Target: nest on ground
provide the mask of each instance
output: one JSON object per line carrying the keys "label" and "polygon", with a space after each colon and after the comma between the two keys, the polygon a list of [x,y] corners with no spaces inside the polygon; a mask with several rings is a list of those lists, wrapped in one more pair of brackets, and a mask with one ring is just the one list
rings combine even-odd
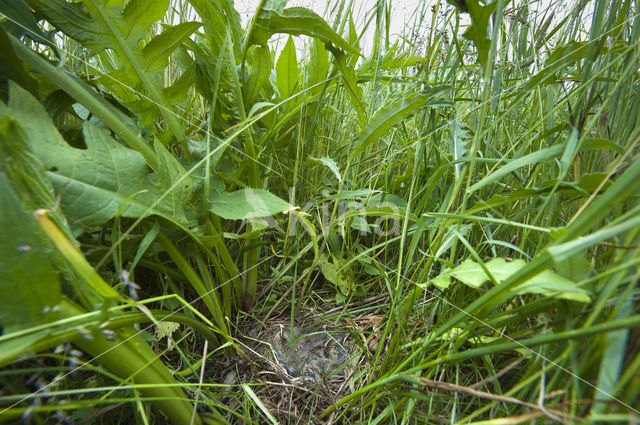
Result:
{"label": "nest on ground", "polygon": [[238,340],[249,358],[225,366],[218,381],[229,385],[230,395],[225,401],[228,408],[234,410],[239,407],[237,398],[232,395],[243,391],[239,384],[247,384],[268,410],[281,423],[305,423],[320,424],[331,423],[331,417],[320,418],[321,413],[355,389],[359,375],[362,342],[358,343],[358,333],[339,325],[326,323],[311,315],[301,316],[292,328],[289,321],[273,321],[267,324],[255,321],[245,322],[239,330]]}

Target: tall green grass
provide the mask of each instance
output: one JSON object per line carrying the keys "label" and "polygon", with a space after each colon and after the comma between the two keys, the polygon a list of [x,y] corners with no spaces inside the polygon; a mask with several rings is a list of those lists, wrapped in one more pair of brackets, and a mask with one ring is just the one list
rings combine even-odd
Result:
{"label": "tall green grass", "polygon": [[[638,291],[640,227],[638,197],[640,124],[638,3],[630,1],[551,3],[516,1],[423,2],[416,9],[414,24],[397,40],[390,35],[391,2],[378,0],[360,22],[351,1],[330,2],[324,19],[304,8],[286,8],[283,1],[262,1],[244,29],[232,1],[108,1],[27,0],[1,3],[0,205],[1,252],[0,305],[0,420],[148,423],[303,423],[413,423],[636,422],[640,384]],[[251,350],[244,344],[247,328],[309,314],[350,329],[362,355],[348,391],[329,397],[317,388],[283,408],[260,375],[250,372]],[[362,56],[364,44],[371,43],[371,54]],[[284,34],[277,48],[269,41]],[[371,28],[372,42],[361,39]]]}

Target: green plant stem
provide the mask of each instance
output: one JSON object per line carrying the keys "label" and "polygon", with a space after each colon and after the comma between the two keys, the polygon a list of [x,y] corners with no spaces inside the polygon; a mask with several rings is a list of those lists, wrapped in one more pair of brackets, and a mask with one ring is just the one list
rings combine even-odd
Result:
{"label": "green plant stem", "polygon": [[414,367],[404,370],[393,372],[345,397],[340,400],[323,412],[319,417],[325,417],[336,409],[363,395],[375,389],[402,379],[403,374],[412,374],[433,366],[444,363],[463,360],[479,356],[512,350],[525,347],[531,348],[537,346],[562,341],[583,338],[602,334],[620,329],[627,329],[640,327],[640,315],[635,315],[624,319],[604,323],[585,328],[541,336],[518,341],[490,345],[438,357],[437,359],[422,363]]}
{"label": "green plant stem", "polygon": [[[192,424],[191,419],[193,407],[180,387],[166,386],[164,385],[176,383],[170,373],[139,333],[135,334],[135,330],[120,329],[114,341],[108,341],[103,335],[95,334],[93,340],[86,340],[80,337],[74,341],[76,345],[91,355],[107,368],[124,379],[131,379],[136,383],[158,385],[141,390],[145,396],[161,398],[155,402],[172,423],[184,425]],[[69,301],[61,303],[61,309],[64,315],[71,316],[84,313],[81,309]],[[200,417],[195,417],[195,424],[201,424]]]}

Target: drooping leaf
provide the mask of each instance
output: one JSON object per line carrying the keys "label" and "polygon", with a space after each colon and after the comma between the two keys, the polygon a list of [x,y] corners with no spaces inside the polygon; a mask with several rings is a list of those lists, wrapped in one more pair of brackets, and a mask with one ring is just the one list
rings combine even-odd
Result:
{"label": "drooping leaf", "polygon": [[211,200],[210,210],[222,218],[233,220],[242,219],[251,219],[271,216],[273,215],[293,208],[290,204],[269,192],[263,189],[254,189],[248,188],[228,193],[220,193]]}
{"label": "drooping leaf", "polygon": [[251,43],[265,45],[270,37],[276,33],[286,33],[292,35],[305,35],[319,39],[326,44],[330,44],[342,50],[358,55],[361,53],[348,43],[341,37],[318,15],[314,12],[308,9],[300,7],[294,7],[282,10],[263,8],[256,20],[256,27],[252,33]]}

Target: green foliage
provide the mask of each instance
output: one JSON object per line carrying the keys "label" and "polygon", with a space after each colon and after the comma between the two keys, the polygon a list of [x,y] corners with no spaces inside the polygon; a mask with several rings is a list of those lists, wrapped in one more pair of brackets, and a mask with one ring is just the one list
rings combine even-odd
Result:
{"label": "green foliage", "polygon": [[15,117],[25,131],[29,146],[48,172],[48,176],[56,191],[64,191],[62,207],[76,226],[94,227],[104,225],[118,214],[124,217],[138,218],[150,214],[158,214],[178,223],[186,224],[185,206],[191,192],[188,180],[161,202],[156,201],[168,188],[184,174],[184,170],[180,171],[181,166],[161,145],[156,147],[161,165],[156,185],[148,173],[144,158],[137,152],[127,148],[115,141],[107,131],[87,121],[82,127],[86,150],[70,147],[52,123],[42,105],[26,91],[13,84],[10,87],[10,99],[8,105],[0,105],[0,114]]}
{"label": "green foliage", "polygon": [[[399,39],[391,39],[391,2],[380,1],[360,20],[355,2],[332,2],[326,19],[303,7],[286,8],[287,0],[263,0],[245,28],[231,0],[21,0],[0,2],[0,213],[0,291],[1,410],[12,418],[51,423],[55,410],[69,410],[77,421],[104,413],[106,422],[257,423],[263,417],[286,424],[292,411],[301,422],[376,423],[487,422],[632,420],[640,391],[636,337],[640,220],[638,200],[640,115],[637,5],[626,1],[552,7],[544,19],[534,14],[538,2],[456,0],[420,3],[412,26]],[[242,391],[228,380],[229,363],[250,353],[243,342],[264,338],[261,325],[316,317],[329,327],[346,325],[363,354],[339,397],[323,398],[328,391],[308,391],[309,403],[286,410],[273,403],[286,397],[269,386],[255,385],[251,361],[238,368]],[[33,373],[56,383],[47,403],[16,399],[32,391]],[[68,374],[74,346],[91,356],[91,365]],[[468,14],[467,22],[449,4]]]}
{"label": "green foliage", "polygon": [[[3,273],[0,278],[0,289],[4,295],[0,301],[0,326],[4,334],[51,321],[54,315],[51,311],[61,300],[60,282],[49,259],[48,249],[42,242],[42,236],[37,232],[34,218],[23,210],[8,183],[4,174],[0,174],[0,230],[3,236],[0,242],[0,253]],[[2,133],[9,131],[6,127],[7,121],[3,118]],[[20,223],[20,228],[15,224]]]}
{"label": "green foliage", "polygon": [[232,192],[227,192],[214,196],[211,201],[210,210],[216,214],[223,218],[232,220],[245,219],[251,219],[271,216],[289,209],[293,208],[290,204],[284,201],[267,191],[260,189],[243,189]]}
{"label": "green foliage", "polygon": [[[526,261],[518,259],[508,262],[501,258],[494,258],[482,265],[478,263],[468,259],[455,268],[444,272],[430,282],[440,288],[445,289],[451,285],[451,277],[455,277],[459,281],[473,288],[479,288],[485,283],[491,280],[496,284],[501,283],[526,265]],[[526,294],[538,294],[587,303],[591,300],[586,290],[576,287],[575,283],[549,270],[545,270],[541,273],[517,286],[513,289],[513,295]]]}

